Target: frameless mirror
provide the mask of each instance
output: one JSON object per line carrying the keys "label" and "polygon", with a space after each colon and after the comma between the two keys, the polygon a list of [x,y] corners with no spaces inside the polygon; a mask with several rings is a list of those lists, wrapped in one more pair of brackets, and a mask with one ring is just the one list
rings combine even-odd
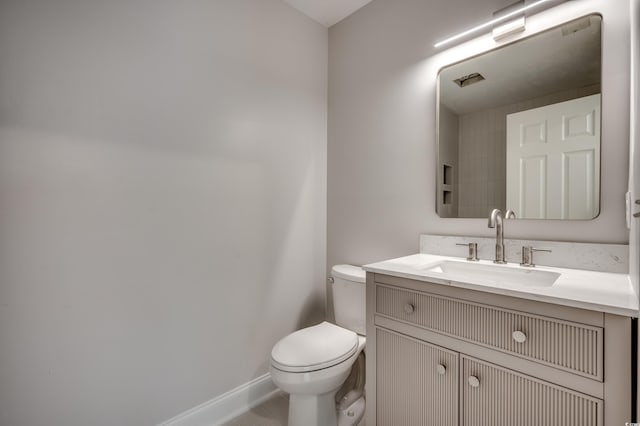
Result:
{"label": "frameless mirror", "polygon": [[514,210],[517,218],[536,219],[592,219],[599,215],[600,184],[601,47],[601,15],[590,15],[441,69],[438,76],[436,210],[441,218],[486,218],[493,208]]}

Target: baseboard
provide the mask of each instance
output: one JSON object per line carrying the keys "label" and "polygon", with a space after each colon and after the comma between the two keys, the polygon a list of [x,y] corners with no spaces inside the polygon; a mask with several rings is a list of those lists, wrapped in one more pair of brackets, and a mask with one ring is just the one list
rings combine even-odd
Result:
{"label": "baseboard", "polygon": [[160,424],[159,426],[218,426],[245,412],[267,400],[279,393],[279,390],[272,381],[269,372],[226,393],[187,411],[175,417]]}

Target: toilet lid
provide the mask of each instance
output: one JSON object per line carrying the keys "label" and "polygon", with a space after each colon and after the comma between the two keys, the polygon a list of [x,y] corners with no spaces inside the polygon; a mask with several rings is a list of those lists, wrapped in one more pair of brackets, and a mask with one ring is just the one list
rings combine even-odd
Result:
{"label": "toilet lid", "polygon": [[356,333],[327,322],[323,323],[297,331],[283,338],[274,346],[271,356],[273,366],[279,370],[291,372],[305,372],[318,370],[336,365],[350,357],[358,350],[358,338]]}

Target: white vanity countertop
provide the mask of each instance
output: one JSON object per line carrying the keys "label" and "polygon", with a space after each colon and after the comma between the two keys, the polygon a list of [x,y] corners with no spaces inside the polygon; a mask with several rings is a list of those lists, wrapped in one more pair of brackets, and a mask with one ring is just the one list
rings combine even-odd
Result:
{"label": "white vanity countertop", "polygon": [[480,265],[488,265],[504,268],[526,269],[517,264],[495,265],[490,261],[469,262],[461,258],[427,254],[417,254],[365,265],[362,269],[371,272],[463,288],[574,307],[633,317],[638,317],[638,298],[635,294],[628,275],[620,273],[598,272],[574,269],[540,266],[531,269],[538,271],[547,271],[561,274],[559,278],[550,286],[520,285],[477,278],[470,275],[456,278],[428,269],[443,261],[452,261]]}

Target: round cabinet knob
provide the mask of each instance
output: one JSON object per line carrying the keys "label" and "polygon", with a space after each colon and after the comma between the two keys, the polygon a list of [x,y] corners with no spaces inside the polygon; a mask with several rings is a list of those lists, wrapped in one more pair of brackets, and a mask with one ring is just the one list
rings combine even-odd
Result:
{"label": "round cabinet knob", "polygon": [[409,303],[406,303],[404,307],[404,311],[406,314],[410,314],[414,313],[415,309],[415,307],[413,304]]}
{"label": "round cabinet knob", "polygon": [[518,343],[523,343],[527,340],[527,336],[521,331],[514,331],[512,334],[513,339]]}
{"label": "round cabinet knob", "polygon": [[438,364],[436,368],[438,374],[440,375],[444,375],[446,372],[446,366],[442,364]]}
{"label": "round cabinet knob", "polygon": [[480,383],[479,379],[475,376],[469,376],[468,381],[469,385],[474,388],[475,388],[479,387]]}

